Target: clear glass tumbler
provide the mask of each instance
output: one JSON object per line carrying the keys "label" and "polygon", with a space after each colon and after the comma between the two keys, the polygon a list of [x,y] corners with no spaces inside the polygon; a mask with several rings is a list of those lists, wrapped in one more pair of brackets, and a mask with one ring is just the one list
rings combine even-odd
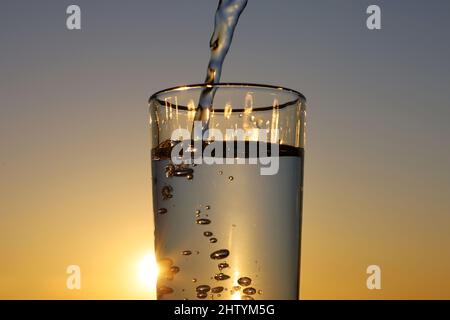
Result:
{"label": "clear glass tumbler", "polygon": [[[299,298],[300,246],[301,232],[306,98],[301,93],[289,89],[265,85],[247,84],[225,84],[203,85],[199,84],[172,88],[155,93],[149,100],[152,149],[152,178],[155,231],[155,249],[159,268],[157,299],[232,299],[236,300],[279,299],[294,300]],[[206,89],[214,91],[213,105],[209,110],[207,124],[194,122],[200,94]]]}

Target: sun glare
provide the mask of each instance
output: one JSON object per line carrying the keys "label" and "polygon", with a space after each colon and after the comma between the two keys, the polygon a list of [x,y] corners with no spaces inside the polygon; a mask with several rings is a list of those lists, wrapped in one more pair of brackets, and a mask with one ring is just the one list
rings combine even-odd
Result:
{"label": "sun glare", "polygon": [[241,300],[241,296],[240,292],[237,291],[235,292],[231,295],[231,300]]}
{"label": "sun glare", "polygon": [[138,263],[138,278],[140,283],[147,289],[154,291],[156,286],[156,282],[158,274],[158,267],[156,261],[155,255],[153,253],[149,253],[144,256]]}

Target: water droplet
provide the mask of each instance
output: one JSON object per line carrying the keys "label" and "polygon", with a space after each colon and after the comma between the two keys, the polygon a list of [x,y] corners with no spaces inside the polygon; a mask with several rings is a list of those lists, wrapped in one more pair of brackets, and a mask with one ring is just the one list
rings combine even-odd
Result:
{"label": "water droplet", "polygon": [[243,114],[241,112],[239,115],[239,118],[242,118],[243,116]]}
{"label": "water droplet", "polygon": [[233,176],[229,176],[228,179],[229,181],[233,181],[234,179],[234,177]]}
{"label": "water droplet", "polygon": [[205,292],[201,292],[197,293],[197,298],[202,299],[208,298],[207,297],[207,293]]}
{"label": "water droplet", "polygon": [[219,262],[218,267],[220,271],[224,269],[229,267],[229,264],[225,262],[221,263],[220,264]]}
{"label": "water droplet", "polygon": [[196,283],[197,281],[196,277],[195,279],[194,277],[192,280],[193,283]]}
{"label": "water droplet", "polygon": [[[224,287],[220,286],[216,287],[215,287],[211,289],[211,292],[214,293],[219,293],[223,291],[224,289]],[[218,296],[220,296],[219,294]]]}
{"label": "water droplet", "polygon": [[209,292],[211,288],[210,287],[209,285],[200,285],[196,287],[196,291],[199,292]]}
{"label": "water droplet", "polygon": [[263,291],[262,290],[258,290],[258,294],[261,294],[259,295],[263,294]]}
{"label": "water droplet", "polygon": [[201,252],[197,250],[195,251],[196,255],[197,255]]}
{"label": "water droplet", "polygon": [[241,300],[254,300],[254,298],[250,296],[246,295],[242,296],[241,295]]}
{"label": "water droplet", "polygon": [[201,218],[203,219],[197,219],[196,222],[197,224],[202,225],[210,224],[212,222],[208,219]]}
{"label": "water droplet", "polygon": [[217,294],[217,297],[221,297],[221,294]]}
{"label": "water droplet", "polygon": [[213,233],[209,231],[206,231],[202,234],[206,237],[210,237],[214,234]]}
{"label": "water droplet", "polygon": [[206,210],[210,210],[211,206],[210,205],[206,205],[205,208]]}
{"label": "water droplet", "polygon": [[171,272],[174,273],[174,274],[179,272],[180,270],[181,269],[177,266],[172,266],[170,269]]}
{"label": "water droplet", "polygon": [[223,171],[219,171],[219,173],[218,171],[219,175],[223,175]]}
{"label": "water droplet", "polygon": [[250,279],[252,278],[246,277],[242,277],[238,279],[238,283],[242,286],[248,286],[250,285],[252,280]]}
{"label": "water droplet", "polygon": [[159,214],[163,214],[167,213],[167,209],[165,208],[161,208],[157,210],[158,215]]}
{"label": "water droplet", "polygon": [[249,295],[254,295],[256,293],[256,289],[252,287],[248,287],[244,289],[243,292],[244,294]]}
{"label": "water droplet", "polygon": [[195,212],[196,214],[200,214],[202,212],[200,210],[196,210]]}
{"label": "water droplet", "polygon": [[233,286],[232,289],[234,291],[240,291],[241,289],[241,287],[239,286]]}
{"label": "water droplet", "polygon": [[215,237],[209,239],[210,244],[211,243],[216,243],[218,241],[217,238],[213,238]]}
{"label": "water droplet", "polygon": [[214,252],[210,255],[211,259],[223,259],[227,257],[228,257],[229,253],[230,253],[229,250],[225,249],[221,249]]}
{"label": "water droplet", "polygon": [[186,176],[187,180],[192,180],[193,179],[193,175],[191,174],[187,174]]}
{"label": "water droplet", "polygon": [[218,273],[220,274],[216,274],[214,277],[215,280],[220,281],[226,280],[230,278],[230,276],[223,273]]}
{"label": "water droplet", "polygon": [[188,256],[186,255],[190,255],[193,253],[189,250],[184,250],[183,252],[182,250],[182,255]]}

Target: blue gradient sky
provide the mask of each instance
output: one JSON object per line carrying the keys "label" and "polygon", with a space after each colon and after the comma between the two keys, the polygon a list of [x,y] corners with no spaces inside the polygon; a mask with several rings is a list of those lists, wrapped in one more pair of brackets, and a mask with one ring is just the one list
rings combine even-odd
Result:
{"label": "blue gradient sky", "polygon": [[[306,163],[302,269],[302,297],[307,298],[450,298],[450,197],[450,124],[450,44],[449,40],[450,2],[445,0],[375,1],[288,1],[250,0],[238,26],[233,44],[222,73],[223,81],[266,83],[289,87],[305,93],[309,103]],[[154,91],[180,84],[197,83],[204,80],[209,53],[208,48],[217,1],[39,1],[7,0],[0,4],[0,177],[0,297],[107,298],[147,298],[146,289],[131,285],[134,262],[152,247],[152,226],[149,171],[149,143],[147,117],[147,99]],[[87,286],[80,292],[68,292],[65,288],[65,266],[72,262],[84,266]],[[365,268],[371,264],[381,265],[383,272],[383,290],[376,292],[365,289]],[[65,26],[66,6],[77,3],[82,9],[82,31],[68,31]],[[366,7],[376,3],[382,8],[382,31],[369,31],[366,27]]]}

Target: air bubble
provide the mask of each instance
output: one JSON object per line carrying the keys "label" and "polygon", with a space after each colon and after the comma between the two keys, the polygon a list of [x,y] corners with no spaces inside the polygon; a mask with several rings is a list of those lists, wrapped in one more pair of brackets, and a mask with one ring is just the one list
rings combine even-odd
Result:
{"label": "air bubble", "polygon": [[223,171],[219,171],[219,173],[218,171],[219,175],[223,175]]}
{"label": "air bubble", "polygon": [[175,166],[172,164],[170,164],[165,167],[165,173],[167,178],[172,177],[174,173],[175,169]]}
{"label": "air bubble", "polygon": [[197,219],[196,222],[197,224],[202,225],[210,224],[211,222],[211,220],[203,218],[199,219]]}
{"label": "air bubble", "polygon": [[174,274],[179,272],[180,270],[181,269],[177,266],[172,266],[170,269],[171,272],[174,273]]}
{"label": "air bubble", "polygon": [[173,293],[174,290],[172,288],[165,286],[161,286],[157,288],[157,291],[158,295],[170,294]]}
{"label": "air bubble", "polygon": [[232,289],[234,291],[240,291],[241,289],[241,287],[239,286],[233,286]]}
{"label": "air bubble", "polygon": [[211,289],[209,285],[200,285],[196,287],[196,291],[199,292],[205,292],[205,293],[210,291],[210,289]]}
{"label": "air bubble", "polygon": [[230,278],[230,276],[223,273],[218,273],[220,274],[216,274],[214,277],[215,280],[220,281],[226,280]]}
{"label": "air bubble", "polygon": [[261,118],[259,118],[256,122],[256,124],[257,128],[262,129],[264,125],[264,120]]}
{"label": "air bubble", "polygon": [[210,210],[211,206],[210,205],[206,205],[205,208],[206,210]]}
{"label": "air bubble", "polygon": [[241,300],[254,300],[254,298],[250,296],[246,295],[242,296],[241,295]]}
{"label": "air bubble", "polygon": [[234,177],[233,176],[229,176],[228,179],[229,181],[233,181],[234,179]]}
{"label": "air bubble", "polygon": [[216,287],[215,287],[211,289],[211,292],[214,293],[219,293],[223,291],[224,289],[224,287],[220,286]]}
{"label": "air bubble", "polygon": [[183,255],[187,256],[192,254],[192,251],[188,250],[184,250],[183,252],[182,250],[182,255]]}
{"label": "air bubble", "polygon": [[252,278],[246,277],[242,277],[238,279],[238,283],[242,286],[248,286],[250,285],[252,280],[250,279]]}
{"label": "air bubble", "polygon": [[207,293],[205,292],[201,292],[197,293],[197,298],[202,299],[208,298],[207,297]]}
{"label": "air bubble", "polygon": [[186,177],[190,175],[192,176],[194,171],[192,168],[186,167],[177,167],[174,172],[173,175],[177,177]]}
{"label": "air bubble", "polygon": [[202,234],[206,237],[210,237],[214,234],[213,233],[209,231],[206,231]]}
{"label": "air bubble", "polygon": [[195,212],[196,214],[200,214],[202,212],[200,210],[196,210]]}
{"label": "air bubble", "polygon": [[263,292],[262,290],[258,290],[258,294],[260,295],[264,293]]}
{"label": "air bubble", "polygon": [[219,262],[218,267],[220,271],[224,269],[229,267],[229,264],[225,262],[221,263],[220,264]]}
{"label": "air bubble", "polygon": [[157,213],[162,215],[163,214],[167,213],[167,209],[165,208],[161,208],[157,210]]}
{"label": "air bubble", "polygon": [[186,175],[187,180],[192,180],[193,179],[193,175],[191,174],[187,174],[189,175]]}
{"label": "air bubble", "polygon": [[161,191],[163,198],[163,200],[165,200],[169,199],[173,197],[172,193],[173,189],[171,186],[164,186]]}
{"label": "air bubble", "polygon": [[218,241],[217,238],[213,238],[215,237],[209,239],[210,244],[211,243],[216,243]]}
{"label": "air bubble", "polygon": [[249,295],[254,295],[256,293],[256,289],[251,287],[248,287],[244,289],[243,292],[244,294]]}
{"label": "air bubble", "polygon": [[222,249],[214,252],[210,255],[211,259],[218,259],[216,260],[227,258],[230,252],[226,249]]}
{"label": "air bubble", "polygon": [[194,277],[192,280],[193,283],[196,283],[197,281],[196,277],[195,279]]}

